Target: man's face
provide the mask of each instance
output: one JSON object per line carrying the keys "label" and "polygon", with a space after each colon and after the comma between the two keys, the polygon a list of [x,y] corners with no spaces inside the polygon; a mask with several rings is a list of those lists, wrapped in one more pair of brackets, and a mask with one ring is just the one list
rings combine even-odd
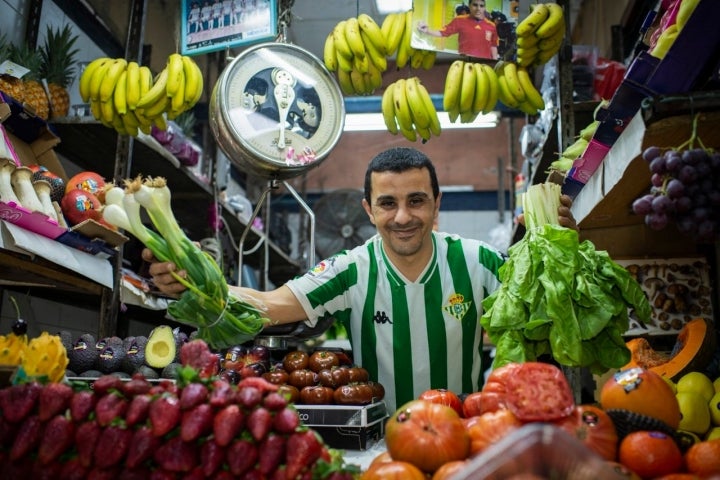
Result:
{"label": "man's face", "polygon": [[390,256],[395,255],[405,257],[428,251],[431,247],[430,236],[434,222],[439,210],[439,199],[433,199],[429,170],[414,168],[401,173],[389,172],[372,172],[371,177],[371,206],[363,199],[363,204],[372,222],[376,227],[384,242]]}
{"label": "man's face", "polygon": [[485,0],[474,0],[469,3],[470,12],[470,16],[475,17],[480,19],[485,17]]}

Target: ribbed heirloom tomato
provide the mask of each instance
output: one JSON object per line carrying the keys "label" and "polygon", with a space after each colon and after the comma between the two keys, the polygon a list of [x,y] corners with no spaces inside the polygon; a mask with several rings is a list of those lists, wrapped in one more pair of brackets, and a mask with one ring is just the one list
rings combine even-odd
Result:
{"label": "ribbed heirloom tomato", "polygon": [[425,474],[418,468],[409,462],[399,461],[381,462],[376,466],[370,468],[361,475],[361,480],[426,480]]}
{"label": "ribbed heirloom tomato", "polygon": [[462,460],[468,457],[470,445],[470,439],[463,423],[458,414],[450,407],[421,400],[412,400],[399,408],[387,422],[385,439],[388,451],[394,460],[409,462],[426,472],[433,472],[445,463],[456,460]]}
{"label": "ribbed heirloom tomato", "polygon": [[616,459],[619,440],[615,426],[609,415],[603,410],[593,405],[578,405],[572,414],[556,423],[560,427],[578,439],[590,449],[604,458],[611,461]]}
{"label": "ribbed heirloom tomato", "polygon": [[431,389],[423,392],[418,398],[422,400],[426,400],[435,403],[448,406],[452,408],[461,416],[463,416],[462,403],[458,395],[451,391],[446,389]]}
{"label": "ribbed heirloom tomato", "polygon": [[471,440],[470,454],[474,456],[481,453],[491,445],[499,441],[511,432],[519,428],[523,425],[509,409],[502,409],[494,412],[487,412],[477,417],[477,418],[468,429],[468,434]]}

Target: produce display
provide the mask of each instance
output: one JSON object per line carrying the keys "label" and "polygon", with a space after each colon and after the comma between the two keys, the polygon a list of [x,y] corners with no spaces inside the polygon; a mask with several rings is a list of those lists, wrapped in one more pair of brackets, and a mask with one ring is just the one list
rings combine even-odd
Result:
{"label": "produce display", "polygon": [[456,60],[450,65],[445,80],[443,98],[443,109],[448,112],[449,120],[454,123],[459,119],[461,123],[470,123],[481,113],[485,114],[493,110],[499,97],[499,83],[497,74],[489,65]]}
{"label": "produce display", "polygon": [[424,144],[433,135],[437,136],[441,134],[441,127],[435,107],[427,90],[417,77],[413,77],[406,79],[400,79],[386,87],[381,100],[381,106],[384,122],[389,132],[395,135],[399,132],[410,141],[416,141],[419,136]]}

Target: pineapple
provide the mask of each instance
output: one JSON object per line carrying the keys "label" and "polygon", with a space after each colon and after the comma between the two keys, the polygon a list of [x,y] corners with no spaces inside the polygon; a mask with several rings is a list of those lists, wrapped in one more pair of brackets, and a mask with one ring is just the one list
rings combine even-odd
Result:
{"label": "pineapple", "polygon": [[[13,76],[0,74],[0,91],[10,96],[16,100],[22,102],[23,89],[21,80]],[[10,59],[11,51],[13,47],[11,43],[7,41],[6,36],[3,34],[0,38],[0,64],[6,60]]]}
{"label": "pineapple", "polygon": [[50,97],[51,114],[53,118],[67,116],[70,105],[70,98],[68,90],[68,86],[72,83],[75,71],[74,67],[78,50],[72,48],[79,37],[73,35],[70,27],[66,24],[63,29],[53,29],[48,25],[46,32],[45,42],[40,49],[40,53],[42,60],[41,75],[47,80]]}
{"label": "pineapple", "polygon": [[25,44],[21,47],[17,47],[11,44],[10,53],[10,59],[16,63],[23,66],[30,71],[22,79],[23,94],[22,92],[22,102],[32,108],[37,116],[45,120],[49,118],[49,101],[45,90],[40,81],[40,68],[42,63],[42,59],[38,51],[30,48]]}

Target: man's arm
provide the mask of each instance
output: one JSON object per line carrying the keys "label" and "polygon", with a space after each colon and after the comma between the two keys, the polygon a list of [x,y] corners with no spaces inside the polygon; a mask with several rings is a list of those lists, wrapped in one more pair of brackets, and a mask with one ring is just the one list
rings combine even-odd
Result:
{"label": "man's arm", "polygon": [[271,320],[271,325],[291,323],[307,319],[305,312],[300,303],[289,287],[284,285],[274,290],[264,292],[245,287],[230,286],[230,291],[234,293],[244,300],[254,305],[258,308],[263,311],[265,316]]}
{"label": "man's arm", "polygon": [[438,30],[434,30],[430,29],[428,25],[424,22],[419,22],[417,28],[417,30],[421,33],[422,33],[435,37],[442,37],[442,33]]}

